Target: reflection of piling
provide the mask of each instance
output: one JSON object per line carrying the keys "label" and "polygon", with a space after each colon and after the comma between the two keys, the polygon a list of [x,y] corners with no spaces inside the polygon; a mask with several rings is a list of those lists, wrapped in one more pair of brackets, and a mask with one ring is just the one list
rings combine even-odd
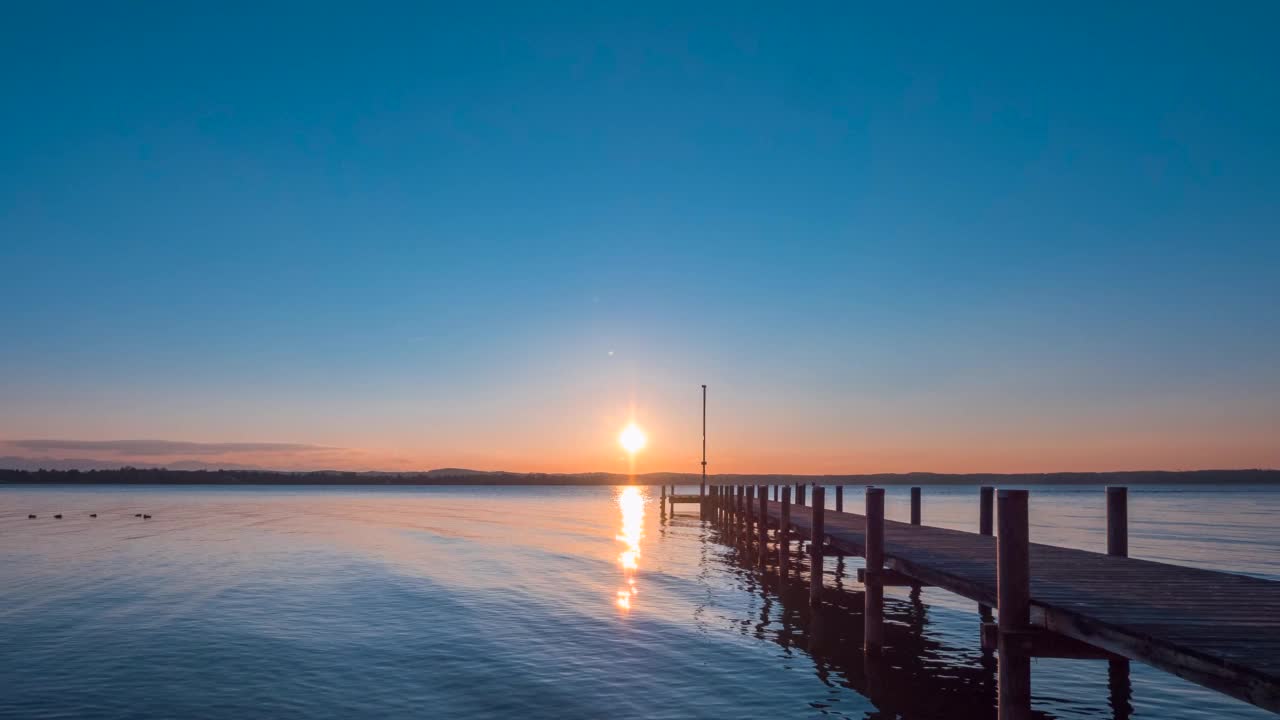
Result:
{"label": "reflection of piling", "polygon": [[824,561],[823,546],[825,541],[824,502],[824,488],[816,484],[813,488],[812,507],[812,533],[810,545],[811,567],[810,602],[815,607],[821,602],[821,593],[824,580]]}
{"label": "reflection of piling", "polygon": [[998,495],[997,576],[999,680],[998,720],[1025,720],[1030,717],[1030,658],[1021,649],[1015,639],[1017,633],[1026,631],[1030,623],[1030,581],[1028,495],[1026,490],[1000,490]]}
{"label": "reflection of piling", "polygon": [[882,574],[884,562],[884,488],[867,487],[865,498],[866,535],[864,554],[866,562],[864,577],[864,653],[872,655],[880,654],[883,645],[883,589]]}

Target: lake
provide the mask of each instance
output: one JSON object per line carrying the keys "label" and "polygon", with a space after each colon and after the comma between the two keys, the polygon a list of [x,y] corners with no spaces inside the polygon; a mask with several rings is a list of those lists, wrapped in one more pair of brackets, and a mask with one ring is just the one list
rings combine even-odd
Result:
{"label": "lake", "polygon": [[[815,611],[807,603],[807,580],[782,585],[747,568],[688,505],[669,518],[659,511],[656,487],[310,487],[1,486],[0,511],[0,718],[346,718],[350,717],[703,718],[995,718],[995,660],[978,647],[978,613],[972,602],[938,589],[886,588],[886,655],[866,664],[855,637],[862,626],[855,559],[826,561],[834,603]],[[1130,555],[1280,580],[1280,490],[1266,487],[1133,486],[1130,490]],[[1110,687],[1106,662],[1041,659],[1032,664],[1033,709],[1050,718],[1269,718],[1273,715],[1134,662],[1128,691]],[[1036,487],[1031,490],[1032,541],[1103,551],[1105,497],[1101,487]],[[977,487],[924,487],[924,523],[971,531],[977,528]],[[887,517],[908,519],[906,487],[888,489]],[[854,511],[861,505],[861,488],[849,487],[845,500]]]}

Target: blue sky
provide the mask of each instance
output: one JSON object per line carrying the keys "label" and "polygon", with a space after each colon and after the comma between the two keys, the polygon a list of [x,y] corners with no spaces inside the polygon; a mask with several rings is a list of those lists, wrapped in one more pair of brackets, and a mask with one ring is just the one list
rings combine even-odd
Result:
{"label": "blue sky", "polygon": [[[1215,9],[1188,3],[1146,9],[1084,4],[1056,14],[1015,5],[889,8],[836,4],[770,8],[727,4],[516,3],[459,7],[410,4],[364,8],[293,4],[184,8],[168,4],[74,8],[39,3],[12,10],[0,34],[0,269],[0,439],[314,444],[343,450],[325,461],[352,467],[469,467],[562,470],[618,469],[617,428],[633,414],[654,437],[644,469],[696,470],[697,385],[711,384],[718,468],[744,471],[1023,470],[1280,466],[1280,202],[1280,51],[1269,35],[1280,11],[1263,3]],[[277,467],[313,463],[287,453],[248,459]]]}

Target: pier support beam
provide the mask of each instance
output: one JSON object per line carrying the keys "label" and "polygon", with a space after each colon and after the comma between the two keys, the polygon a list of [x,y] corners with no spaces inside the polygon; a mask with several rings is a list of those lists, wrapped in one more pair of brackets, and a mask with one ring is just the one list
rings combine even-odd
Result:
{"label": "pier support beam", "polygon": [[824,488],[816,484],[813,488],[812,525],[812,536],[810,545],[811,567],[810,602],[812,606],[816,606],[820,603],[824,578],[824,558],[823,547],[825,543],[824,502]]}
{"label": "pier support beam", "polygon": [[835,512],[843,512],[843,495],[844,485],[837,485],[835,488]]}
{"label": "pier support beam", "polygon": [[778,558],[780,576],[786,577],[788,573],[789,553],[791,486],[784,486],[780,488],[781,502],[779,525],[777,532]]}
{"label": "pier support beam", "polygon": [[921,487],[912,487],[910,490],[910,523],[913,525],[921,525]]}
{"label": "pier support beam", "polygon": [[767,486],[761,485],[757,487],[758,503],[758,533],[759,555],[758,563],[761,571],[766,570],[768,554],[768,509]]}
{"label": "pier support beam", "polygon": [[866,568],[864,574],[864,654],[879,655],[883,646],[883,589],[882,576],[884,561],[884,488],[867,487],[865,498],[866,535],[865,550]]}
{"label": "pier support beam", "polygon": [[1022,652],[1016,639],[1018,634],[1027,631],[1030,621],[1030,572],[1029,549],[1028,494],[1026,490],[1000,490],[998,494],[997,585],[999,639],[998,644],[998,720],[1030,720],[1030,657]]}

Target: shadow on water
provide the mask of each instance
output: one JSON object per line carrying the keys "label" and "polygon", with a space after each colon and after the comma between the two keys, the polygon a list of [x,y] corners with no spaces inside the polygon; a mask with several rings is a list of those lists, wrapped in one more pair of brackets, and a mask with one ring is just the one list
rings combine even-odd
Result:
{"label": "shadow on water", "polygon": [[[744,618],[742,624],[757,638],[809,656],[815,674],[826,686],[849,688],[870,701],[878,709],[866,718],[902,718],[906,720],[989,720],[997,717],[997,658],[993,652],[981,649],[978,640],[980,622],[991,617],[988,610],[973,606],[973,643],[962,645],[941,637],[944,633],[930,631],[930,607],[923,601],[920,587],[908,588],[905,597],[886,595],[884,609],[884,649],[878,658],[863,654],[863,588],[845,557],[827,557],[823,603],[816,608],[809,605],[809,556],[793,542],[787,575],[780,577],[775,557],[771,557],[762,575],[756,552],[736,544],[720,529],[708,527],[706,540],[723,545],[726,551],[720,555],[708,554],[703,561],[720,562],[761,600],[756,617]],[[1133,712],[1128,662],[1115,662],[1109,667],[1107,707],[1095,716],[1129,720]],[[1033,710],[1031,717],[1041,719],[1060,717],[1042,710]]]}

